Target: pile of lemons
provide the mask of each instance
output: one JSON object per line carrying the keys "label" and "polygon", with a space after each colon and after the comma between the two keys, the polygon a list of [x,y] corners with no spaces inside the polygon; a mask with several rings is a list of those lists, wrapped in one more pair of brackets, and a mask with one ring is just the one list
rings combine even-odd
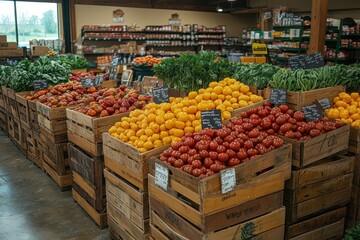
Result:
{"label": "pile of lemons", "polygon": [[162,103],[160,104],[150,103],[142,110],[137,109],[131,112],[128,117],[124,117],[109,129],[109,134],[114,137],[135,147],[141,152],[145,152],[169,144],[180,141],[182,136],[186,133],[198,132],[202,129],[201,124],[201,111],[219,109],[222,114],[222,120],[226,120],[231,118],[231,111],[263,100],[263,98],[250,92],[249,86],[230,78],[226,78],[219,82],[211,82],[208,88],[190,92],[186,98],[175,98],[171,97],[169,103]]}

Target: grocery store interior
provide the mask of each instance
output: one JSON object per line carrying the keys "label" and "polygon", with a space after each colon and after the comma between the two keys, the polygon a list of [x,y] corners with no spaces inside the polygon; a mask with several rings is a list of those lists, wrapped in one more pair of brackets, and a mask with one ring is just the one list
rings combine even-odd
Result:
{"label": "grocery store interior", "polygon": [[99,240],[231,240],[235,239],[290,240],[360,240],[360,1],[339,0],[132,0],[0,0],[0,240],[90,239]]}

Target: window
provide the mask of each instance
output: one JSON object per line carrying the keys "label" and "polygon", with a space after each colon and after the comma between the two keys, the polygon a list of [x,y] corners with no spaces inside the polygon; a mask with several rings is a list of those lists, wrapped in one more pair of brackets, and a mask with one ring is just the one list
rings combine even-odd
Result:
{"label": "window", "polygon": [[39,2],[19,1],[8,1],[0,1],[0,34],[8,35],[8,41],[18,41],[18,45],[29,47],[29,41],[35,39],[59,39],[58,8],[58,4],[56,3]]}

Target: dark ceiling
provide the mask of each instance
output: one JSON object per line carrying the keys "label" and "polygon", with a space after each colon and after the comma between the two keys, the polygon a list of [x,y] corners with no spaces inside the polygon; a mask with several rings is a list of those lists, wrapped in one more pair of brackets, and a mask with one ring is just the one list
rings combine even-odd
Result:
{"label": "dark ceiling", "polygon": [[225,12],[229,12],[235,10],[246,9],[248,0],[237,0],[233,1],[223,0],[129,0],[75,0],[75,3],[80,4],[85,4],[106,5],[113,6],[130,7],[149,8],[166,9],[183,10],[204,11],[215,12],[218,6],[219,7],[223,8]]}

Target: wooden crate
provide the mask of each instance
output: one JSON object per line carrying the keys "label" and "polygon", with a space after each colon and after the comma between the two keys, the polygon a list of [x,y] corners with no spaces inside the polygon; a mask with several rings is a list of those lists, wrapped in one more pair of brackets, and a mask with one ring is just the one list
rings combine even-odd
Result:
{"label": "wooden crate", "polygon": [[9,103],[8,93],[8,89],[10,89],[4,86],[1,86],[2,93],[4,102],[4,107],[8,113],[10,113],[9,110],[11,111]]}
{"label": "wooden crate", "polygon": [[263,105],[265,101],[261,101],[261,102],[256,103],[240,108],[236,109],[232,111],[231,110],[231,114],[232,118],[237,117],[239,117],[241,114],[242,113],[247,111],[251,109],[259,106],[263,106]]}
{"label": "wooden crate", "polygon": [[8,121],[7,112],[5,108],[1,108],[0,106],[0,128],[4,133],[8,134]]}
{"label": "wooden crate", "polygon": [[5,108],[5,100],[4,99],[5,97],[3,93],[3,87],[0,87],[0,108]]}
{"label": "wooden crate", "polygon": [[105,212],[99,212],[94,209],[75,189],[72,189],[72,196],[76,203],[78,203],[83,209],[93,220],[99,227],[101,229],[106,228],[108,224],[107,223],[107,214],[105,213],[106,209],[102,210]]}
{"label": "wooden crate", "polygon": [[[160,240],[167,239],[165,240],[176,239],[212,240],[239,239],[260,239],[267,240],[284,239],[285,209],[282,207],[272,212],[254,219],[216,231],[208,233],[201,233],[195,234],[190,231],[194,228],[192,225],[182,226],[182,223],[175,221],[180,217],[175,211],[170,218],[159,213],[151,209],[151,225],[150,234],[153,239]],[[166,206],[163,207],[167,210]]]}
{"label": "wooden crate", "polygon": [[9,106],[8,110],[11,115],[17,119],[19,119],[19,114],[17,106],[16,96],[16,92],[14,90],[10,89],[7,90],[7,95],[9,102]]}
{"label": "wooden crate", "polygon": [[[201,180],[164,163],[158,159],[154,158],[150,159],[149,190],[150,198],[160,202],[176,212],[199,229],[198,232],[206,233],[211,231],[215,231],[238,223],[244,219],[239,219],[227,218],[228,211],[238,211],[237,208],[246,207],[247,202],[264,197],[270,194],[279,192],[283,190],[285,180],[289,179],[291,175],[291,164],[290,160],[291,150],[291,145],[284,145],[284,146],[245,163],[234,167],[236,172],[236,186],[234,190],[226,194],[221,194],[220,173]],[[167,191],[166,191],[155,185],[155,163],[169,169],[169,186]],[[265,172],[268,168],[272,169]]]}
{"label": "wooden crate", "polygon": [[349,138],[349,127],[350,126],[346,125],[342,127],[335,130],[310,139],[305,141],[299,141],[283,137],[284,141],[292,144],[292,163],[294,167],[301,168],[307,166],[316,162],[322,159],[340,152],[347,150],[348,146]]}
{"label": "wooden crate", "polygon": [[33,131],[40,132],[40,129],[38,121],[38,116],[36,104],[36,100],[34,101],[29,101],[28,99],[28,109],[29,114],[30,126]]}
{"label": "wooden crate", "polygon": [[360,154],[360,129],[354,127],[350,127],[349,144],[349,146],[348,151],[356,154]]}
{"label": "wooden crate", "polygon": [[[105,169],[104,173],[106,181],[106,188],[108,216],[109,222],[112,221],[112,225],[109,225],[110,229],[114,226],[111,226],[116,224],[116,228],[109,231],[113,231],[125,239],[147,239],[149,232],[149,210],[148,193],[142,191],[124,179],[109,170]],[[131,237],[126,236],[123,232],[127,232]]]}
{"label": "wooden crate", "polygon": [[67,131],[51,132],[46,129],[42,127],[40,127],[40,136],[42,137],[42,141],[50,141],[53,143],[58,143],[56,144],[62,143],[66,143],[68,142]]}
{"label": "wooden crate", "polygon": [[[327,238],[323,238],[319,236],[326,236],[324,235],[314,235],[319,237],[317,238],[304,238],[304,236],[313,236],[314,233],[323,234],[323,229],[328,229],[327,225],[329,226],[335,223],[344,219],[346,215],[346,207],[342,207],[325,213],[309,219],[295,224],[290,225],[286,225],[286,239],[302,239],[306,240],[313,239],[329,239],[334,236],[330,236]],[[336,233],[340,233],[337,230]],[[342,236],[342,231],[341,234]]]}
{"label": "wooden crate", "polygon": [[109,169],[113,172],[125,179],[143,191],[146,191],[148,187],[147,179],[149,171],[149,161],[150,157],[155,156],[159,156],[163,151],[169,147],[169,145],[143,153],[140,153],[137,149],[130,145],[110,136],[108,133],[103,133],[103,141],[104,155],[105,167]]}
{"label": "wooden crate", "polygon": [[44,170],[54,181],[57,184],[61,191],[65,191],[71,189],[72,178],[71,173],[72,172],[69,172],[64,175],[60,175],[45,161],[43,161],[43,166]]}
{"label": "wooden crate", "polygon": [[348,229],[352,228],[356,225],[360,223],[360,206],[352,203],[350,205],[349,203],[347,210],[346,221],[345,228]]}
{"label": "wooden crate", "polygon": [[46,129],[51,132],[62,132],[67,131],[66,118],[66,107],[52,108],[49,107],[39,102],[36,102],[37,109],[38,115],[38,124],[42,127]]}
{"label": "wooden crate", "polygon": [[360,186],[360,154],[356,154],[355,156],[355,160],[354,173],[353,184],[357,186]]}
{"label": "wooden crate", "polygon": [[69,140],[94,156],[103,156],[102,139],[102,133],[107,132],[112,125],[121,120],[121,118],[129,115],[129,113],[125,113],[101,118],[93,118],[72,109],[66,109],[67,118],[67,122],[68,136]]}
{"label": "wooden crate", "polygon": [[29,93],[31,92],[18,92],[20,93],[16,93],[16,97],[17,107],[19,113],[19,117],[21,122],[22,127],[30,128],[30,118],[29,111],[28,102],[25,97],[31,94]]}
{"label": "wooden crate", "polygon": [[351,201],[352,204],[360,205],[360,187],[358,186],[353,184],[352,186]]}
{"label": "wooden crate", "polygon": [[72,186],[93,208],[98,211],[102,211],[106,207],[105,192],[105,182],[103,174],[104,164],[102,157],[96,157],[90,156],[80,149],[73,144],[69,144],[68,147],[70,161],[70,165],[72,172],[73,181],[72,182]]}
{"label": "wooden crate", "polygon": [[[300,92],[288,91],[287,94],[286,105],[288,105],[290,109],[297,110],[302,110],[302,107],[312,104],[317,100],[319,99],[328,98],[331,100],[335,97],[339,95],[339,93],[344,92],[345,88],[342,86],[334,86],[336,87],[331,87],[312,90],[308,91]],[[269,98],[270,94],[270,88],[265,89],[265,98]]]}

